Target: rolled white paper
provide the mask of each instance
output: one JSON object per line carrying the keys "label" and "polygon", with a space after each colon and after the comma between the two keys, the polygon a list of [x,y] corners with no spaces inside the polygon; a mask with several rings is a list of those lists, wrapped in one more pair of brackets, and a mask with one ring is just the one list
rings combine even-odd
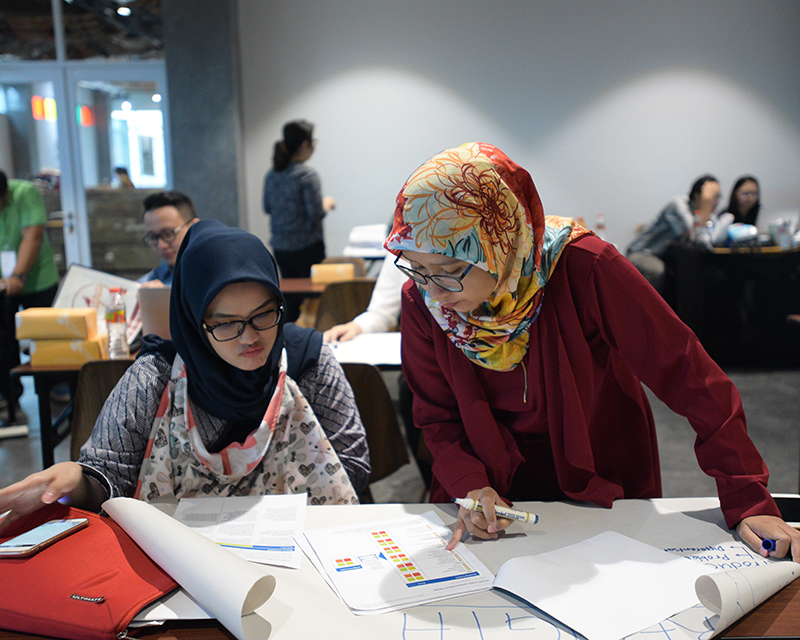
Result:
{"label": "rolled white paper", "polygon": [[784,561],[753,567],[714,573],[698,577],[695,583],[696,593],[702,605],[720,617],[714,624],[715,630],[711,637],[716,635],[797,578],[800,574],[800,564]]}
{"label": "rolled white paper", "polygon": [[269,636],[272,625],[255,611],[269,599],[275,588],[276,582],[274,577],[255,564],[251,564],[145,502],[131,498],[119,497],[107,501],[101,506],[151,558],[192,596],[206,611],[217,619],[240,640],[262,640]]}

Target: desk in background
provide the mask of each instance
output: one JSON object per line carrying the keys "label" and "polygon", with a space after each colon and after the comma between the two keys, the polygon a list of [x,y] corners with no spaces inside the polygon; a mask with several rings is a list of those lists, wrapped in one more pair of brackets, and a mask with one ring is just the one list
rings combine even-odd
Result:
{"label": "desk in background", "polygon": [[678,316],[694,331],[712,358],[721,366],[766,367],[800,367],[800,324],[788,321],[789,315],[800,313],[800,250],[786,251],[735,251],[720,249],[711,252],[688,245],[672,246],[668,261],[674,276],[671,303]]}
{"label": "desk in background", "polygon": [[11,374],[17,376],[32,375],[34,382],[34,390],[37,395],[43,468],[51,466],[54,462],[54,448],[70,433],[69,417],[71,410],[71,404],[54,420],[52,417],[50,393],[54,386],[66,381],[69,385],[71,398],[75,395],[78,376],[81,365],[44,366],[34,367],[28,363],[16,367],[11,370]]}
{"label": "desk in background", "polygon": [[285,295],[293,295],[303,297],[319,297],[325,289],[328,284],[324,284],[313,283],[311,278],[282,278],[279,282],[281,292]]}
{"label": "desk in background", "polygon": [[[318,636],[326,631],[333,637],[346,637],[352,640],[381,638],[388,640],[439,638],[458,640],[462,638],[551,638],[557,636],[557,630],[545,620],[532,624],[535,610],[516,599],[495,590],[374,616],[354,616],[328,586],[308,559],[304,558],[300,570],[277,567],[266,567],[278,580],[274,594],[261,610],[273,626],[270,640],[289,640]],[[502,540],[487,542],[468,542],[469,546],[494,574],[508,558],[549,551],[582,541],[602,531],[613,530],[663,549],[673,547],[699,548],[732,541],[732,533],[725,527],[716,498],[620,500],[611,509],[567,503],[520,503],[514,506],[539,513],[542,523],[536,526],[513,524]],[[791,584],[722,633],[723,638],[796,637],[800,624],[800,580]],[[305,526],[312,528],[369,522],[434,511],[450,526],[455,521],[455,505],[383,504],[352,506],[309,506]],[[233,638],[216,620],[169,623],[165,626],[138,630],[135,637],[153,639],[229,640]],[[0,640],[21,640],[33,636],[0,630]],[[672,638],[666,629],[664,635],[656,635],[653,640]]]}

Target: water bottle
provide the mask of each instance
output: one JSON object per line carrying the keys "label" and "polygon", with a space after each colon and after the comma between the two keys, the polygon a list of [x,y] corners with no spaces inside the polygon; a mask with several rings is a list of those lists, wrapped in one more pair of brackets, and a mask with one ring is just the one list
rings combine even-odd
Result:
{"label": "water bottle", "polygon": [[126,337],[126,310],[121,288],[113,287],[109,289],[111,296],[110,301],[106,308],[106,321],[108,334],[109,344],[108,352],[111,359],[117,359],[128,358],[130,355],[129,348]]}
{"label": "water bottle", "polygon": [[600,239],[605,240],[606,238],[606,229],[605,218],[603,213],[598,213],[596,218],[595,231],[596,234]]}

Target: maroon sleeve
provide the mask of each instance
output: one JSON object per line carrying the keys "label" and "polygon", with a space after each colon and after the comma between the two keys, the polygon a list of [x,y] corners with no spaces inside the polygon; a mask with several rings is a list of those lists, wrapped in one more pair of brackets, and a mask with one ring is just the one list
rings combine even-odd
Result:
{"label": "maroon sleeve", "polygon": [[[740,396],[736,387],[705,351],[696,337],[625,257],[608,244],[595,254],[585,252],[583,258],[595,260],[585,289],[586,297],[583,313],[585,326],[596,327],[605,342],[617,350],[630,370],[675,412],[686,417],[697,434],[695,445],[696,456],[703,471],[715,479],[723,513],[729,528],[751,515],[780,515],[766,487],[769,474],[766,465],[747,434],[746,422]],[[588,242],[601,242],[595,238]]]}
{"label": "maroon sleeve", "polygon": [[403,287],[401,313],[402,340],[401,345],[403,371],[413,395],[413,412],[415,427],[422,429],[425,441],[432,454],[434,474],[450,497],[464,497],[471,490],[491,485],[486,467],[477,457],[471,447],[462,421],[456,396],[444,373],[449,364],[449,356],[445,344],[434,337],[441,333],[443,340],[447,340],[423,302],[413,282],[409,280]]}

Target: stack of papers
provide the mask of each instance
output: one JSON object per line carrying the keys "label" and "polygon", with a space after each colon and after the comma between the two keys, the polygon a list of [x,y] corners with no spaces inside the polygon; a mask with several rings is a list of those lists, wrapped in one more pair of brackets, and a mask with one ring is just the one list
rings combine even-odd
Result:
{"label": "stack of papers", "polygon": [[461,543],[452,552],[444,549],[452,534],[433,511],[420,516],[416,515],[373,523],[333,527],[306,531],[302,545],[305,552],[331,587],[356,615],[378,614],[490,589],[494,577],[484,565]]}

